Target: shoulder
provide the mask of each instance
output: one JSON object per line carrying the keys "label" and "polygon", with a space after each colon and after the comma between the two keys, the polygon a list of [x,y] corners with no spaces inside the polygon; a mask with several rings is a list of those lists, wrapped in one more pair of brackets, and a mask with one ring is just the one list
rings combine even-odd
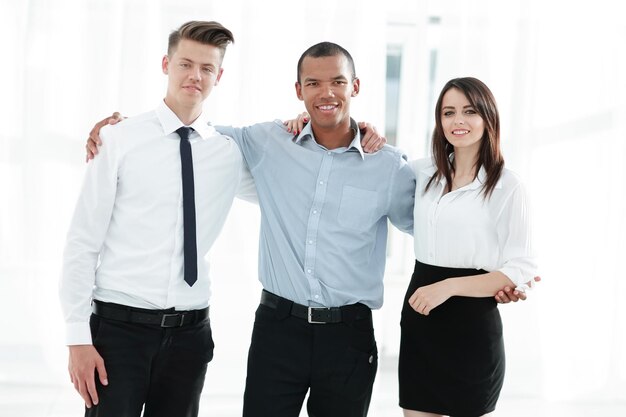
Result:
{"label": "shoulder", "polygon": [[245,126],[240,128],[241,129],[246,132],[273,132],[271,133],[277,132],[282,133],[280,132],[288,133],[286,129],[281,120],[277,119],[272,121],[263,122]]}
{"label": "shoulder", "polygon": [[271,121],[254,124],[249,126],[243,129],[247,129],[250,133],[257,134],[259,133],[267,135],[268,138],[278,138],[282,141],[284,138],[288,138],[293,137],[293,133],[287,131],[285,126],[281,120],[277,119]]}
{"label": "shoulder", "polygon": [[160,127],[156,113],[153,111],[148,112],[127,118],[114,125],[108,125],[103,127],[100,132],[100,135],[103,140],[114,141],[121,139],[126,141],[132,138],[143,137],[150,135],[152,130],[157,132]]}
{"label": "shoulder", "polygon": [[520,176],[515,172],[505,168],[502,173],[490,198],[496,206],[501,206],[522,204],[523,205],[528,203],[528,193],[524,184]]}
{"label": "shoulder", "polygon": [[504,168],[498,181],[497,188],[500,188],[506,191],[511,191],[516,189],[523,188],[523,183],[520,176],[515,172],[509,169]]}
{"label": "shoulder", "polygon": [[425,157],[427,158],[422,158],[411,160],[409,161],[409,165],[413,171],[416,175],[423,171],[431,175],[435,172],[435,167],[431,158]]}
{"label": "shoulder", "polygon": [[373,154],[365,154],[375,157],[380,160],[384,163],[392,163],[399,167],[408,166],[408,158],[405,152],[399,148],[391,145],[385,144],[380,150]]}
{"label": "shoulder", "polygon": [[274,120],[274,121],[258,123],[242,127],[226,126],[215,126],[216,130],[221,134],[233,137],[235,140],[248,142],[261,141],[264,143],[269,139],[275,139],[283,141],[287,138],[293,138],[293,133],[288,132],[280,120]]}
{"label": "shoulder", "polygon": [[411,187],[414,187],[415,181],[415,175],[408,161],[407,155],[400,149],[390,145],[386,145],[374,154],[365,154],[372,156],[366,157],[365,161],[371,161],[371,168],[380,174],[381,181],[389,181],[395,186],[402,187],[402,184],[411,184]]}

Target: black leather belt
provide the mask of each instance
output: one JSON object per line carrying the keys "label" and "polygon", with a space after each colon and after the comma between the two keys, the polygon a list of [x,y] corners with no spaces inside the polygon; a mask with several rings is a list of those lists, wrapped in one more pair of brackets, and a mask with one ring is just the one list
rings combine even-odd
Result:
{"label": "black leather belt", "polygon": [[139,324],[157,325],[164,328],[178,327],[195,324],[207,318],[209,314],[209,307],[199,310],[177,311],[173,309],[161,310],[153,310],[136,308],[113,303],[107,303],[95,300],[93,302],[93,313],[98,316],[108,319]]}
{"label": "black leather belt", "polygon": [[291,315],[298,318],[306,320],[312,324],[338,323],[363,319],[371,318],[371,309],[365,305],[360,303],[337,307],[325,308],[327,307],[310,307],[295,303],[283,297],[278,296],[263,289],[260,303],[263,305],[273,309],[278,309],[280,304],[291,304],[288,307]]}

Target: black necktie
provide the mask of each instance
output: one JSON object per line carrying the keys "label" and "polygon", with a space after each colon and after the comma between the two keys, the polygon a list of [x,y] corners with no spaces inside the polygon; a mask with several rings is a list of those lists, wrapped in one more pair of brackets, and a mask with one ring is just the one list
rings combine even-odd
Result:
{"label": "black necktie", "polygon": [[197,258],[196,235],[195,204],[193,166],[191,146],[189,142],[189,134],[194,129],[183,126],[176,130],[181,139],[180,144],[181,171],[182,175],[183,203],[184,243],[184,279],[190,287],[197,281]]}

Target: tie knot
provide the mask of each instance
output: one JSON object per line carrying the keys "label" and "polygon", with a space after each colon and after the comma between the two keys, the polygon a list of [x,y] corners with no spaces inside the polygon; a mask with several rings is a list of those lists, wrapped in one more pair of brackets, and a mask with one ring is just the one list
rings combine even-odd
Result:
{"label": "tie knot", "polygon": [[176,133],[184,140],[188,140],[190,132],[194,130],[192,129],[194,128],[183,126],[176,130]]}

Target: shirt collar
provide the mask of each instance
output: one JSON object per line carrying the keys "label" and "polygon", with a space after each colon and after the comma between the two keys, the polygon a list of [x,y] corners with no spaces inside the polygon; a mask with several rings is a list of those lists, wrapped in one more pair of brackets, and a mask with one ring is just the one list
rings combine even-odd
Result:
{"label": "shirt collar", "polygon": [[[469,184],[461,188],[463,189],[468,190],[473,190],[483,186],[487,179],[487,174],[484,165],[480,167],[477,177]],[[433,163],[426,167],[420,171],[430,177],[436,172],[436,167],[433,161]],[[445,187],[447,183],[446,178],[442,177],[440,182],[443,187]],[[498,189],[502,187],[500,178],[497,183],[495,187]],[[451,162],[454,158],[454,152],[450,156]]]}
{"label": "shirt collar", "polygon": [[[359,153],[363,160],[365,154],[362,148],[361,141],[361,136],[356,122],[351,118],[350,121],[351,130],[354,136],[353,139],[347,148],[343,148],[345,152],[351,149],[356,149]],[[311,123],[306,124],[302,131],[295,139],[295,143],[299,144],[301,142],[306,139],[313,139],[316,143],[311,126]]]}
{"label": "shirt collar", "polygon": [[[162,100],[156,110],[157,117],[162,127],[164,134],[167,135],[174,133],[180,127],[185,126],[183,123],[171,109]],[[215,128],[209,124],[208,116],[204,111],[189,126],[195,130],[201,138],[205,140],[207,139],[216,133]]]}
{"label": "shirt collar", "polygon": [[486,172],[483,166],[480,167],[478,174],[475,179],[471,183],[467,185],[467,189],[473,190],[483,186],[487,178]]}

